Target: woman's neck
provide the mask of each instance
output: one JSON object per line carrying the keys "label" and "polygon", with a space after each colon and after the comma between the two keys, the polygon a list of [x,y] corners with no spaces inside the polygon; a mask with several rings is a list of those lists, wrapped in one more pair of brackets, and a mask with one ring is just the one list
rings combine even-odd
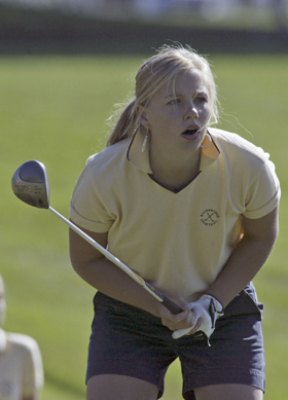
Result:
{"label": "woman's neck", "polygon": [[200,150],[196,153],[192,153],[186,154],[186,157],[178,157],[174,154],[164,154],[158,153],[157,156],[153,156],[153,152],[152,151],[150,157],[150,161],[152,172],[151,177],[157,182],[163,186],[170,190],[179,190],[184,187],[192,181],[199,173],[199,168],[200,162],[201,152]]}

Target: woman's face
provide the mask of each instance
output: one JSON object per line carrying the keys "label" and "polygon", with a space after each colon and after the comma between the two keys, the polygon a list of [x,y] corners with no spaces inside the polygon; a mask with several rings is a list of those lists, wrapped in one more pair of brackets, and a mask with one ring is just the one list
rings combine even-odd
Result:
{"label": "woman's face", "polygon": [[169,149],[173,150],[191,148],[195,150],[199,149],[204,138],[212,111],[212,107],[206,83],[202,76],[200,71],[195,70],[191,70],[180,73],[176,78],[174,85],[170,83],[165,85],[153,96],[144,113],[144,117],[151,134],[151,145],[161,149]]}

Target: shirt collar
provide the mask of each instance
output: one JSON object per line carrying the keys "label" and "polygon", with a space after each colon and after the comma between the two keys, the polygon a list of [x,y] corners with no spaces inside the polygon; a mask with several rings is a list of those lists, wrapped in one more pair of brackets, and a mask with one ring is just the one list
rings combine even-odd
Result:
{"label": "shirt collar", "polygon": [[205,136],[201,146],[201,150],[200,171],[202,171],[206,169],[219,157],[220,153],[220,151],[215,142],[210,132],[208,130],[208,134],[206,135]]}
{"label": "shirt collar", "polygon": [[[127,159],[135,166],[142,171],[148,174],[152,174],[149,157],[149,141],[145,144],[145,136],[141,132],[137,132],[132,138],[129,145],[127,152]],[[202,144],[201,151],[200,172],[208,168],[210,164],[214,162],[219,156],[220,152],[210,132],[205,136]]]}
{"label": "shirt collar", "polygon": [[4,330],[0,329],[0,353],[5,351],[5,350],[7,346],[7,336]]}

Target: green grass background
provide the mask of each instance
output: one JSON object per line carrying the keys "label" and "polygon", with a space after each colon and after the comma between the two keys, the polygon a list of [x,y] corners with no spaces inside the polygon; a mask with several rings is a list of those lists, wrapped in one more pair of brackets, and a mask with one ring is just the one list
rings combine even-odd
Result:
{"label": "green grass background", "polygon": [[[84,379],[89,331],[92,314],[91,300],[94,291],[78,278],[70,266],[67,242],[67,228],[47,211],[33,209],[16,199],[10,189],[11,176],[18,165],[29,159],[38,159],[45,163],[50,178],[51,192],[51,205],[67,217],[70,197],[76,179],[82,168],[87,157],[104,146],[109,129],[106,120],[112,112],[115,103],[125,101],[133,89],[133,75],[144,57],[46,57],[33,57],[0,58],[0,120],[1,138],[0,155],[1,265],[0,269],[6,283],[8,307],[5,329],[30,334],[38,340],[43,356],[46,383],[42,393],[42,400],[84,400]],[[286,267],[288,217],[286,208],[287,200],[287,115],[288,56],[221,56],[210,57],[216,75],[223,112],[220,126],[240,134],[269,151],[276,165],[282,184],[281,233],[272,255],[255,280],[259,296],[265,304],[264,326],[267,351],[267,400],[282,400],[287,390],[287,360],[288,356],[287,337],[288,333],[287,300],[288,273]],[[179,365],[175,362],[168,373],[164,400],[180,399],[181,382]]]}

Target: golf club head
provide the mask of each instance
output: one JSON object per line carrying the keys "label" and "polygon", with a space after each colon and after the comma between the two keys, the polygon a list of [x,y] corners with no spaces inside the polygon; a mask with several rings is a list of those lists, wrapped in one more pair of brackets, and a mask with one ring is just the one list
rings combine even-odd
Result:
{"label": "golf club head", "polygon": [[12,189],[14,193],[19,199],[28,204],[35,207],[40,208],[49,209],[49,185],[48,178],[44,164],[36,160],[32,160],[24,163],[18,167],[14,174],[12,178]]}

